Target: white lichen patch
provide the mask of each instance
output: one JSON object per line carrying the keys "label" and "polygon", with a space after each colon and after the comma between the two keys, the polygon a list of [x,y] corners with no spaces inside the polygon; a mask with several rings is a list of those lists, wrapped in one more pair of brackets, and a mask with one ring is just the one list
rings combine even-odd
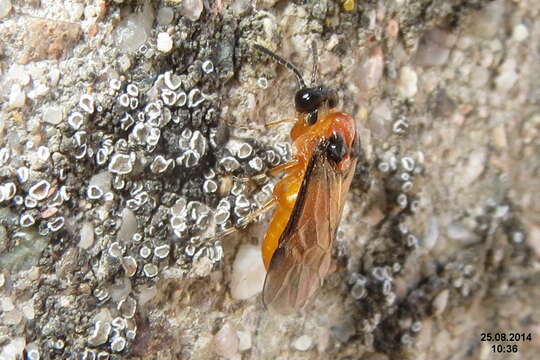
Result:
{"label": "white lichen patch", "polygon": [[[538,12],[538,3],[477,0],[474,6],[444,6],[435,1],[427,8],[417,0],[389,2],[275,1],[206,1],[167,0],[163,2],[95,1],[36,2],[0,0],[0,32],[7,40],[0,44],[0,234],[0,297],[12,299],[8,310],[1,313],[0,359],[72,358],[91,359],[149,357],[155,349],[165,358],[205,356],[275,358],[351,357],[363,351],[376,358],[406,354],[412,358],[487,355],[490,348],[463,346],[480,318],[476,310],[501,301],[500,293],[512,293],[502,317],[490,317],[490,328],[519,328],[518,320],[537,318],[529,299],[537,298],[530,280],[534,276],[527,245],[538,250],[536,215],[540,211],[535,200],[538,139],[537,58],[529,45],[538,43],[538,29],[532,20]],[[326,86],[337,92],[336,110],[354,117],[359,137],[358,163],[331,254],[338,265],[304,309],[284,318],[265,311],[259,297],[265,274],[258,243],[266,230],[266,220],[253,223],[231,236],[222,236],[248,224],[253,211],[272,199],[274,185],[283,178],[269,177],[267,171],[293,158],[298,147],[291,146],[290,124],[268,129],[262,124],[295,116],[294,96],[297,86],[294,74],[265,55],[252,51],[254,42],[265,46],[295,64],[308,86]],[[525,343],[519,356],[534,359]],[[519,281],[508,281],[508,273],[496,269],[510,269]],[[312,85],[313,63],[319,65]],[[452,317],[452,335],[445,330]]]}
{"label": "white lichen patch", "polygon": [[108,168],[111,173],[116,174],[123,175],[128,174],[132,171],[133,167],[133,161],[132,156],[123,154],[116,154],[111,157]]}

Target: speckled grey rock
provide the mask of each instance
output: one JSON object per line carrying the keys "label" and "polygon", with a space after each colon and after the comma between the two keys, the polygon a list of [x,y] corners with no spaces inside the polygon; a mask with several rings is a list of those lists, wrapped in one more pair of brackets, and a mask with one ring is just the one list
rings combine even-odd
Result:
{"label": "speckled grey rock", "polygon": [[[536,359],[539,351],[540,319],[540,232],[539,171],[540,87],[538,53],[540,4],[535,0],[285,1],[184,1],[176,0],[0,1],[0,64],[0,359],[44,359],[213,359],[219,356],[235,359],[490,359],[495,343],[481,341],[481,332],[532,333],[532,341],[517,342],[520,359]],[[286,124],[267,129],[263,124],[294,116],[295,75],[251,47],[259,42],[296,64],[306,79],[311,79],[313,40],[318,46],[316,82],[337,90],[338,108],[356,118],[360,142],[359,162],[333,249],[334,270],[305,309],[286,318],[267,312],[260,299],[261,280],[241,283],[242,275],[233,271],[233,263],[261,264],[256,250],[266,228],[266,218],[226,237],[232,227],[245,227],[253,210],[270,200],[275,179],[266,171],[294,156]],[[244,296],[236,297],[241,284]],[[247,246],[254,251],[237,251]]]}

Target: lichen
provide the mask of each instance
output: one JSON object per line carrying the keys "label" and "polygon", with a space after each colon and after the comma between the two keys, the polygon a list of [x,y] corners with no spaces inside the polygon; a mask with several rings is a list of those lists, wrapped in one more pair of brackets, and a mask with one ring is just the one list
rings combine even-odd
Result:
{"label": "lichen", "polygon": [[[0,45],[0,165],[0,297],[5,305],[0,320],[0,356],[38,358],[213,358],[217,355],[247,358],[379,357],[386,358],[481,358],[488,348],[478,340],[478,333],[492,329],[537,332],[539,208],[534,194],[538,186],[538,78],[539,66],[534,52],[524,45],[538,41],[539,33],[533,21],[540,10],[536,2],[440,1],[377,2],[333,1],[93,1],[67,2],[2,2],[0,30],[7,40]],[[264,124],[293,116],[295,83],[291,74],[251,49],[254,43],[264,44],[299,66],[307,79],[312,66],[311,42],[318,44],[319,82],[338,90],[339,109],[356,117],[361,146],[357,170],[334,244],[335,269],[305,310],[284,319],[266,311],[258,298],[265,270],[257,260],[258,242],[265,230],[265,219],[246,226],[246,218],[271,198],[275,180],[266,171],[289,159],[292,151],[286,125],[268,129]],[[520,357],[534,359],[537,351],[533,344],[520,344]]]}

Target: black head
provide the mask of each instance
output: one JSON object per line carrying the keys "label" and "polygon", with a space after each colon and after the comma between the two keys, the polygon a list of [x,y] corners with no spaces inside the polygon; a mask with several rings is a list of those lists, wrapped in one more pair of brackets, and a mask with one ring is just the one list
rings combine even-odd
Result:
{"label": "black head", "polygon": [[333,90],[323,87],[316,87],[314,88],[303,88],[296,93],[295,98],[295,107],[297,112],[308,114],[307,121],[311,126],[317,119],[317,113],[320,107],[324,104],[329,108],[334,108],[337,104],[337,98],[335,93]]}
{"label": "black head", "polygon": [[306,121],[310,126],[317,122],[319,108],[323,105],[333,109],[337,104],[337,96],[334,91],[324,87],[313,87],[316,80],[318,71],[317,66],[317,50],[316,43],[312,41],[313,67],[311,83],[311,87],[308,87],[299,70],[293,64],[266,48],[258,44],[252,45],[255,49],[271,57],[276,61],[292,71],[296,76],[300,90],[297,91],[295,97],[295,107],[297,112],[305,114]]}
{"label": "black head", "polygon": [[325,101],[330,109],[337,105],[337,100],[336,95],[334,91],[327,88],[321,87],[316,87],[314,88],[303,88],[296,92],[295,99],[295,107],[298,112],[304,113],[308,113],[318,109]]}

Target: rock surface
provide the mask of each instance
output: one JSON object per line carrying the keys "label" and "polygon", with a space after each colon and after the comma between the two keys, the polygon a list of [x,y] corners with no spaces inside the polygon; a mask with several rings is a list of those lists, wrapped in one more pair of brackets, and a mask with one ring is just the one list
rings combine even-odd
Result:
{"label": "rock surface", "polygon": [[[537,0],[284,1],[118,0],[0,0],[0,251],[0,359],[213,359],[217,356],[234,359],[492,359],[504,348],[522,359],[537,359],[540,351],[540,174],[540,67],[539,56],[540,4]],[[268,217],[229,236],[219,236],[270,199],[275,179],[263,176],[267,170],[289,160],[292,152],[287,125],[266,129],[264,123],[294,116],[295,76],[253,48],[251,44],[260,43],[296,64],[306,79],[311,78],[313,40],[318,46],[319,81],[337,90],[340,109],[355,117],[363,150],[333,249],[335,269],[305,309],[286,318],[266,311],[259,297],[264,270],[257,255]]]}

